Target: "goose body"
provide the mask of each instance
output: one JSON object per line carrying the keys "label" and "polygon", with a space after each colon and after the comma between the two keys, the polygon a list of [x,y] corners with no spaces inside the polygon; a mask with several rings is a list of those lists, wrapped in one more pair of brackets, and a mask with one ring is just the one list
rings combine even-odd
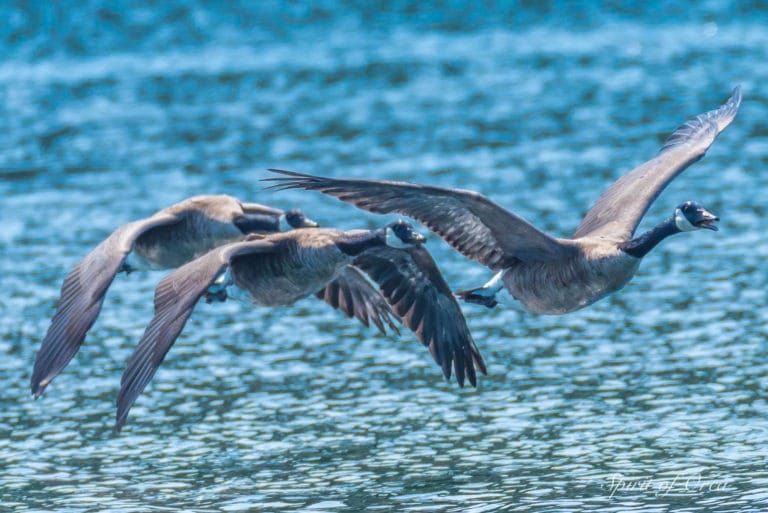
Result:
{"label": "goose body", "polygon": [[133,241],[133,246],[124,263],[124,268],[129,271],[138,270],[159,270],[176,268],[219,245],[237,240],[250,233],[269,233],[297,228],[318,226],[298,210],[284,211],[256,203],[242,203],[235,198],[227,195],[203,195],[186,199],[159,212],[150,218],[137,222],[141,232]]}
{"label": "goose body", "polygon": [[284,176],[265,179],[277,183],[273,188],[282,189],[297,188],[320,191],[375,213],[399,213],[420,221],[460,252],[497,272],[493,279],[481,287],[456,293],[463,299],[491,307],[497,305],[496,294],[504,289],[523,304],[528,311],[540,314],[563,314],[583,308],[620,289],[634,276],[643,257],[666,237],[677,233],[699,229],[717,230],[713,223],[719,219],[695,202],[688,201],[676,206],[672,216],[638,237],[633,235],[649,207],[667,185],[691,164],[702,158],[715,139],[734,119],[741,101],[741,88],[736,86],[731,96],[720,108],[699,115],[685,123],[673,132],[657,156],[624,175],[604,191],[586,215],[571,238],[555,238],[541,231],[527,221],[476,192],[409,183],[372,180],[337,179],[279,170],[269,170]]}
{"label": "goose body", "polygon": [[187,203],[177,215],[177,221],[170,224],[159,224],[149,228],[134,239],[132,249],[126,257],[122,270],[130,271],[139,270],[160,270],[178,267],[222,243],[230,242],[242,237],[244,233],[228,218],[230,213],[223,210],[208,212],[199,209],[191,203]]}
{"label": "goose body", "polygon": [[460,308],[430,255],[422,245],[423,238],[407,223],[400,221],[379,230],[342,231],[331,229],[298,230],[261,236],[252,236],[243,241],[221,246],[182,266],[161,280],[155,292],[155,314],[128,363],[122,378],[117,407],[117,429],[121,428],[126,421],[129,410],[161,364],[200,299],[223,301],[233,296],[247,299],[254,304],[269,306],[287,305],[313,294],[325,299],[333,306],[343,303],[350,311],[362,311],[362,315],[377,315],[367,297],[358,293],[359,286],[347,287],[349,281],[356,282],[363,273],[379,285],[382,294],[391,308],[429,350],[448,379],[453,368],[459,384],[463,386],[466,377],[472,385],[476,384],[476,369],[485,374],[485,364],[472,338]]}
{"label": "goose body", "polygon": [[[558,263],[542,262],[516,262],[497,274],[507,291],[529,311],[538,314],[565,314],[585,307],[620,289],[632,278],[639,267],[640,259],[632,257],[622,251],[614,244],[606,244],[605,240],[586,237],[574,245],[576,255],[572,258]],[[490,291],[495,290],[494,283],[488,283],[486,289]]]}
{"label": "goose body", "polygon": [[278,246],[273,253],[240,257],[229,266],[227,280],[227,296],[246,298],[255,305],[266,306],[286,306],[317,292],[334,279],[343,268],[353,263],[355,258],[342,252],[335,243],[345,232],[333,229],[318,229],[274,234],[268,238],[268,243]]}
{"label": "goose body", "polygon": [[280,221],[297,226],[318,226],[297,210],[287,212],[255,203],[244,203],[228,195],[205,195],[190,198],[162,210],[147,218],[131,222],[118,228],[71,269],[65,278],[57,308],[35,362],[31,380],[32,392],[36,397],[42,394],[46,386],[62,371],[77,352],[100,312],[106,291],[118,273],[144,269],[165,269],[179,266],[219,245],[239,239],[248,233],[280,230]]}

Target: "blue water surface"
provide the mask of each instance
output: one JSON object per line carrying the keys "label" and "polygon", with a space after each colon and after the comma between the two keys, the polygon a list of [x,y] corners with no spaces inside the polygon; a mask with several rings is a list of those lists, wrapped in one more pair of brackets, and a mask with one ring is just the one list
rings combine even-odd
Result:
{"label": "blue water surface", "polygon": [[[440,512],[538,511],[758,511],[768,507],[767,300],[768,9],[760,2],[559,2],[341,2],[117,1],[3,3],[0,27],[0,354],[0,509],[21,512],[185,511]],[[261,180],[270,166],[329,175],[408,180],[481,191],[554,235],[569,236],[590,204],[613,179],[656,154],[667,134],[689,117],[718,106],[738,83],[745,89],[741,112],[704,159],[678,178],[651,208],[641,229],[662,220],[682,200],[697,200],[722,217],[721,231],[680,235],[665,242],[647,258],[637,276],[623,291],[580,312],[558,317],[534,316],[512,306],[491,311],[465,304],[467,320],[490,368],[475,390],[447,382],[411,332],[383,337],[311,299],[277,310],[236,303],[200,305],[119,435],[113,432],[114,404],[123,367],[152,315],[152,293],[163,272],[119,276],[110,290],[100,317],[74,361],[37,402],[29,396],[29,376],[67,270],[117,226],[197,193],[224,193],[285,208],[299,206],[324,225],[348,229],[380,226],[386,220],[313,192],[267,192]],[[430,234],[427,242],[453,289],[477,286],[492,275]]]}

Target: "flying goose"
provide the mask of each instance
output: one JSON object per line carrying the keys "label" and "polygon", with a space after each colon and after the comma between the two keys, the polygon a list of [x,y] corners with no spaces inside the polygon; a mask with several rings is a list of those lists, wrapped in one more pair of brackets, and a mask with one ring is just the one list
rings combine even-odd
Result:
{"label": "flying goose", "polygon": [[177,267],[221,244],[233,241],[253,232],[273,232],[282,228],[316,227],[317,223],[308,219],[300,210],[283,211],[255,203],[243,203],[233,197],[225,195],[204,195],[189,198],[162,210],[149,217],[126,224],[117,229],[70,270],[64,281],[58,306],[36,359],[31,380],[32,392],[37,399],[46,387],[65,367],[77,352],[100,312],[106,291],[119,271],[129,273],[138,269],[164,269]]}
{"label": "flying goose", "polygon": [[691,119],[673,132],[657,156],[623,176],[607,189],[587,213],[571,239],[550,237],[522,218],[475,192],[399,182],[328,178],[280,170],[269,170],[287,176],[264,179],[279,182],[271,188],[282,189],[298,188],[320,191],[375,213],[399,213],[416,219],[438,234],[458,251],[497,272],[493,279],[480,288],[456,293],[466,300],[492,307],[497,304],[496,294],[504,288],[530,312],[542,314],[562,314],[580,309],[622,288],[635,274],[643,257],[666,237],[677,233],[699,229],[718,230],[713,223],[720,220],[697,203],[688,200],[674,208],[673,215],[639,237],[632,237],[648,208],[666,186],[688,166],[702,158],[719,133],[731,123],[737,113],[742,97],[741,88],[737,86],[728,100],[719,108]]}
{"label": "flying goose", "polygon": [[465,378],[475,387],[476,369],[485,374],[486,367],[469,331],[459,306],[431,256],[421,243],[424,239],[408,222],[398,221],[377,230],[342,231],[331,229],[298,230],[261,236],[251,236],[244,241],[222,246],[183,266],[161,280],[155,291],[155,314],[128,363],[122,378],[117,404],[117,430],[125,424],[129,410],[152,377],[183,328],[198,301],[203,297],[210,301],[243,296],[255,304],[266,306],[289,305],[324,288],[350,269],[360,269],[378,284],[382,293],[395,312],[429,350],[446,377],[450,379],[452,363],[459,386],[463,386]]}

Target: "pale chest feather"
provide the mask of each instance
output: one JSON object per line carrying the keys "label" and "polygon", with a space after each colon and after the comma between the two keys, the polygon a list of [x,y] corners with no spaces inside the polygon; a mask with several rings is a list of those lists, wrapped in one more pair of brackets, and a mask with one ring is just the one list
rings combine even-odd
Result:
{"label": "pale chest feather", "polygon": [[531,312],[541,314],[563,314],[583,308],[620,289],[633,277],[641,260],[630,256],[615,247],[591,247],[587,246],[579,257],[562,263],[552,263],[516,264],[505,271],[503,279],[511,294]]}

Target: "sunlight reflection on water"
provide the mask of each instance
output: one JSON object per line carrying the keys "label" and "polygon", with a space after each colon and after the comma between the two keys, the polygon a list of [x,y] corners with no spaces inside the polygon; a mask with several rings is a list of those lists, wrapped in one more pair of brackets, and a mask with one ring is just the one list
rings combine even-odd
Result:
{"label": "sunlight reflection on water", "polygon": [[[195,2],[196,19],[178,5],[146,19],[115,17],[113,34],[98,21],[101,43],[78,45],[89,25],[65,24],[49,38],[3,38],[10,57],[0,65],[0,171],[4,208],[0,210],[3,294],[0,298],[0,376],[5,392],[0,400],[0,499],[15,511],[54,509],[74,512],[179,509],[191,511],[629,511],[757,509],[766,504],[766,291],[765,195],[768,31],[749,15],[721,23],[691,19],[680,25],[656,25],[650,8],[622,21],[591,10],[584,24],[572,29],[547,23],[530,11],[531,25],[512,29],[476,14],[434,21],[421,10],[413,20],[394,10],[386,28],[370,32],[332,4],[279,40],[263,29],[254,33]],[[114,402],[123,365],[151,316],[151,293],[162,273],[121,276],[110,290],[102,314],[74,362],[38,402],[28,398],[28,377],[66,270],[115,227],[189,195],[218,191],[283,207],[300,206],[321,223],[346,228],[378,226],[384,221],[314,193],[262,191],[266,166],[335,175],[400,179],[477,189],[557,235],[568,235],[599,192],[617,176],[656,153],[666,134],[688,117],[717,106],[737,82],[746,88],[742,112],[705,157],[664,192],[649,213],[646,225],[662,218],[679,201],[697,199],[722,216],[722,231],[672,238],[646,260],[635,280],[620,293],[581,312],[561,317],[536,317],[512,308],[489,311],[468,306],[464,309],[490,369],[475,391],[443,381],[428,354],[410,335],[383,337],[309,301],[285,309],[257,309],[238,304],[200,305],[119,436],[112,432]],[[488,280],[490,272],[466,260],[431,235],[430,248],[454,289]],[[713,490],[678,485],[658,494],[679,476],[727,485]],[[141,45],[125,35],[140,25],[148,36]]]}

